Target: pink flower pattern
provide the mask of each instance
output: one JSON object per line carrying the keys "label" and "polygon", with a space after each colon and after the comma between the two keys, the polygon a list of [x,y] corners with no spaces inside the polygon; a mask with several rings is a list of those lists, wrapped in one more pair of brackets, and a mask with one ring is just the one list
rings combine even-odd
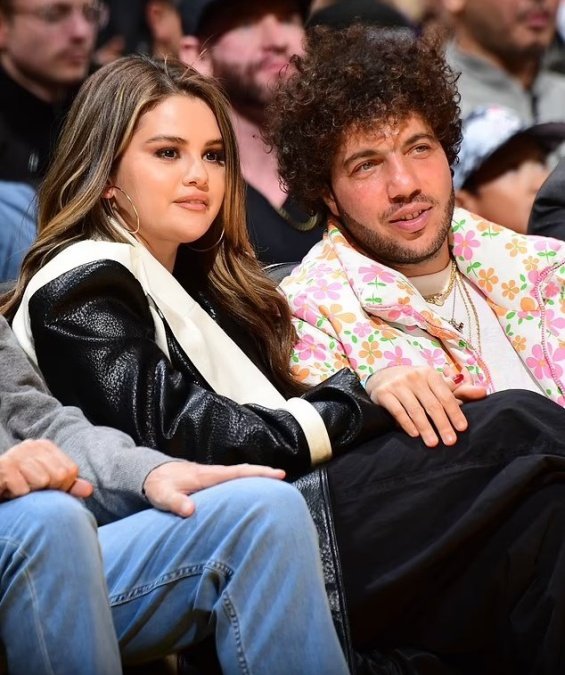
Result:
{"label": "pink flower pattern", "polygon": [[548,250],[557,252],[561,250],[561,245],[559,241],[548,237],[539,237],[535,239],[534,247],[537,252],[543,252]]}
{"label": "pink flower pattern", "polygon": [[324,278],[320,277],[316,286],[312,286],[311,289],[314,298],[318,300],[328,299],[335,300],[339,299],[341,290],[341,284],[338,282],[328,283]]}
{"label": "pink flower pattern", "polygon": [[295,351],[301,361],[307,361],[311,359],[316,359],[323,360],[326,354],[322,345],[316,343],[311,335],[305,334],[295,346]]}
{"label": "pink flower pattern", "polygon": [[312,309],[308,303],[306,294],[302,294],[295,298],[295,315],[302,319],[307,323],[311,323],[315,324],[319,317],[319,315]]}
{"label": "pink flower pattern", "polygon": [[550,298],[552,298],[559,294],[560,290],[559,286],[553,282],[549,282],[546,286],[544,290],[545,297]]}
{"label": "pink flower pattern", "polygon": [[532,347],[532,355],[526,359],[526,363],[537,379],[541,379],[547,375],[545,374],[550,374],[549,366],[545,358],[541,345],[537,344]]}
{"label": "pink flower pattern", "polygon": [[384,283],[392,283],[395,279],[394,274],[379,265],[375,264],[370,266],[361,266],[359,269],[359,274],[363,283],[369,283],[377,279]]}
{"label": "pink flower pattern", "polygon": [[372,331],[371,327],[365,322],[357,322],[353,328],[354,334],[361,338],[367,337]]}
{"label": "pink flower pattern", "polygon": [[546,324],[548,328],[554,335],[558,336],[563,335],[562,331],[565,326],[565,318],[561,314],[557,314],[553,309],[547,309],[545,314],[545,318]]}
{"label": "pink flower pattern", "polygon": [[412,361],[404,355],[402,350],[400,346],[397,346],[393,352],[389,351],[385,351],[383,354],[384,358],[388,360],[387,367],[395,366],[412,365]]}
{"label": "pink flower pattern", "polygon": [[458,232],[453,235],[453,255],[456,257],[460,257],[470,261],[473,256],[473,248],[477,248],[481,246],[480,242],[476,237],[475,232],[469,231],[464,234]]}
{"label": "pink flower pattern", "polygon": [[427,348],[422,350],[422,354],[426,362],[430,367],[434,367],[438,368],[443,366],[445,363],[445,353],[440,349],[431,349]]}

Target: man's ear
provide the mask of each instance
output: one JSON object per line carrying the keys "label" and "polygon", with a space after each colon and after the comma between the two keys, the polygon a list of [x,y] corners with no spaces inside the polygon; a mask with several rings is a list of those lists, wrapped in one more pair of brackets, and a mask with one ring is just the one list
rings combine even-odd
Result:
{"label": "man's ear", "polygon": [[196,69],[203,75],[207,76],[212,75],[212,65],[208,49],[206,49],[200,39],[194,36],[185,35],[181,38],[179,50],[179,58],[183,63]]}
{"label": "man's ear", "polygon": [[457,207],[463,208],[476,214],[478,207],[478,201],[476,195],[469,191],[462,188],[455,191],[455,203]]}
{"label": "man's ear", "polygon": [[333,192],[330,187],[325,189],[323,196],[323,200],[329,210],[334,217],[339,218],[339,210]]}

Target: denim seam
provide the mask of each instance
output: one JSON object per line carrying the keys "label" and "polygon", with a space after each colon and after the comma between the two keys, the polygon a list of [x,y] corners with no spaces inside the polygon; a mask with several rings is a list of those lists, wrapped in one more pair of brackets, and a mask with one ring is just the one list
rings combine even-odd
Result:
{"label": "denim seam", "polygon": [[241,634],[240,624],[236,610],[227,590],[223,594],[223,603],[224,609],[229,621],[232,626],[235,638],[238,662],[242,673],[246,675],[249,675],[250,671],[249,666],[245,657]]}
{"label": "denim seam", "polygon": [[[28,570],[24,568],[23,572],[27,586],[29,587],[30,595],[32,600],[34,623],[36,627],[36,631],[43,656],[44,665],[48,667],[48,675],[55,675],[48,651],[43,630],[39,616],[39,604],[32,576]],[[31,566],[31,557],[27,552],[20,540],[15,540],[5,537],[1,537],[0,540],[3,544],[14,547],[14,555],[19,556],[28,562],[28,566]]]}
{"label": "denim seam", "polygon": [[233,573],[232,568],[222,562],[210,561],[205,562],[182,567],[170,572],[163,574],[150,583],[130,589],[127,593],[119,593],[111,595],[109,599],[112,607],[129,602],[151,592],[156,588],[178,580],[178,579],[202,574],[205,569],[213,569],[221,572],[230,577]]}

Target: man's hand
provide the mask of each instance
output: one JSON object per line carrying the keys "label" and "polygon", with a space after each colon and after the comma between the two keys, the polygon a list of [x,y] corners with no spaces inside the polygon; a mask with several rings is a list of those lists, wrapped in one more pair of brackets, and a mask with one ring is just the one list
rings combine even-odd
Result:
{"label": "man's hand", "polygon": [[27,440],[11,448],[0,457],[0,499],[10,499],[22,496],[34,491],[45,489],[52,489],[67,492],[77,497],[89,497],[93,490],[92,485],[85,480],[78,478],[78,466],[69,458],[54,444],[47,440]]}
{"label": "man's hand", "polygon": [[278,479],[283,479],[286,473],[282,470],[259,465],[242,464],[230,466],[212,465],[206,465],[185,461],[172,461],[161,465],[149,473],[144,484],[144,491],[147,498],[153,506],[161,510],[169,511],[183,517],[190,516],[194,511],[195,505],[188,495],[198,491],[233,479],[245,477],[264,477]]}
{"label": "man's hand", "polygon": [[456,432],[464,431],[467,427],[467,421],[459,406],[464,402],[484,398],[488,392],[482,387],[473,385],[468,373],[460,374],[447,367],[443,374],[430,367],[397,366],[384,369],[372,375],[367,382],[366,389],[372,401],[386,408],[393,416],[402,429],[412,437],[421,436],[424,443],[429,447],[435,447],[439,443],[438,434],[445,445],[454,445],[457,439]]}

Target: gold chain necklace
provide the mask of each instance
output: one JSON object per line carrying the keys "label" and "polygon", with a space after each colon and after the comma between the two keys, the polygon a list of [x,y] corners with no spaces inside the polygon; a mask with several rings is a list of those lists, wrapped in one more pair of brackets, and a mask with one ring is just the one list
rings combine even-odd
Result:
{"label": "gold chain necklace", "polygon": [[[482,353],[481,334],[478,312],[470,294],[466,286],[459,273],[456,274],[456,289],[460,294],[465,309],[467,324],[469,328],[468,340],[471,344],[473,338],[472,331],[472,325],[471,314],[475,325],[476,339],[475,346],[480,354]],[[449,323],[460,333],[464,328],[463,322],[457,323],[454,318],[455,302],[454,298],[452,317]]]}
{"label": "gold chain necklace", "polygon": [[[477,309],[456,265],[455,260],[451,259],[451,269],[448,283],[445,289],[437,293],[425,296],[423,296],[426,302],[437,306],[442,306],[453,290],[451,318],[446,321],[458,332],[462,333],[467,324],[469,331],[467,342],[471,343],[473,336],[473,321],[475,326],[476,339],[476,343],[479,353],[482,353],[481,336],[481,332]],[[462,302],[465,309],[466,318],[466,322],[458,321],[455,318],[456,297],[458,292],[461,297]]]}
{"label": "gold chain necklace", "polygon": [[429,295],[423,297],[426,302],[438,306],[443,306],[444,302],[449,296],[454,286],[458,270],[455,261],[451,258],[451,267],[449,280],[445,289],[437,293]]}
{"label": "gold chain necklace", "polygon": [[[460,322],[456,321],[455,316],[456,299],[457,295],[458,287],[457,283],[453,292],[451,317],[448,322],[457,332],[461,333],[464,328],[464,322]],[[457,270],[456,275],[457,281],[459,281],[459,274]]]}

